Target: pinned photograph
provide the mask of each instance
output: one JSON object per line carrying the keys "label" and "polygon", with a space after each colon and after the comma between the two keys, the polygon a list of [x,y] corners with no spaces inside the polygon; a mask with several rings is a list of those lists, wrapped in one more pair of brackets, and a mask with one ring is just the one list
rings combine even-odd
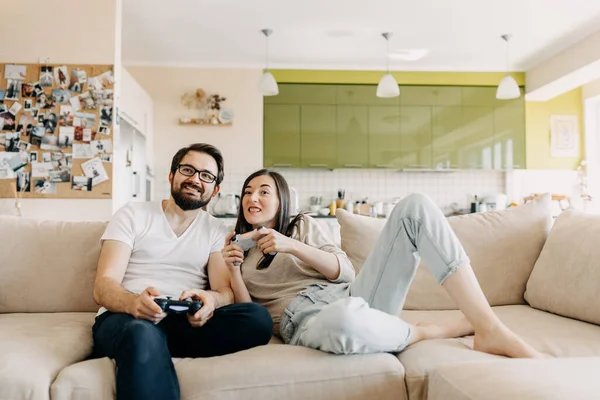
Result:
{"label": "pinned photograph", "polygon": [[[51,153],[51,161],[54,162],[60,161],[64,159],[64,153],[61,151],[56,151]],[[59,163],[61,164],[56,164],[56,166],[60,166],[65,164]]]}
{"label": "pinned photograph", "polygon": [[3,103],[5,96],[5,90],[0,90],[0,103]]}
{"label": "pinned photograph", "polygon": [[109,127],[105,126],[100,126],[98,129],[98,133],[104,135],[110,135],[111,129]]}
{"label": "pinned photograph", "polygon": [[26,79],[26,66],[24,65],[6,65],[5,70],[5,79],[23,80]]}
{"label": "pinned photograph", "polygon": [[0,179],[15,179],[15,172],[24,166],[27,163],[22,161],[22,156],[18,153],[0,152]]}
{"label": "pinned photograph", "polygon": [[49,87],[53,86],[54,79],[53,76],[53,67],[51,66],[43,66],[41,67],[40,78],[40,85],[43,87]]}
{"label": "pinned photograph", "polygon": [[82,141],[83,139],[83,132],[84,128],[80,126],[76,127],[74,127],[74,140],[77,141]]}
{"label": "pinned photograph", "polygon": [[56,183],[52,182],[49,180],[44,179],[42,180],[35,180],[34,185],[34,192],[40,194],[55,194],[56,192]]}
{"label": "pinned photograph", "polygon": [[78,69],[73,69],[71,73],[71,83],[68,89],[74,92],[81,92],[82,90],[83,85],[87,80],[86,73],[84,70]]}
{"label": "pinned photograph", "polygon": [[44,92],[41,92],[37,97],[37,108],[40,109],[50,109],[54,107],[54,101],[53,99],[48,97]]}
{"label": "pinned photograph", "polygon": [[37,118],[39,111],[39,109],[35,107],[31,109],[31,115],[35,118]]}
{"label": "pinned photograph", "polygon": [[7,109],[5,105],[3,104],[1,105],[0,106],[0,113],[3,113],[7,111]]}
{"label": "pinned photograph", "polygon": [[112,106],[102,106],[100,112],[100,121],[101,125],[106,126],[108,126],[112,124]]}
{"label": "pinned photograph", "polygon": [[6,134],[2,133],[0,133],[0,147],[5,147],[6,145]]}
{"label": "pinned photograph", "polygon": [[41,148],[43,150],[60,150],[59,146],[58,145],[58,137],[57,137],[53,135],[45,135],[42,139]]}
{"label": "pinned photograph", "polygon": [[70,79],[68,74],[68,70],[66,65],[62,65],[64,66],[56,67],[54,70],[54,79],[56,83],[60,89],[68,89],[68,87],[70,83]]}
{"label": "pinned photograph", "polygon": [[18,132],[7,132],[6,135],[6,152],[17,152],[19,151],[18,146],[18,144],[20,140],[20,133]]}
{"label": "pinned photograph", "polygon": [[96,122],[96,114],[80,112],[75,112],[74,122],[73,125],[76,126],[80,126],[86,128],[92,128],[95,126]]}
{"label": "pinned photograph", "polygon": [[21,96],[24,98],[34,98],[37,96],[36,93],[36,89],[35,87],[36,83],[23,83],[21,89]]}
{"label": "pinned photograph", "polygon": [[42,155],[42,159],[43,163],[50,163],[51,161],[51,153],[49,152],[43,152]]}
{"label": "pinned photograph", "polygon": [[40,94],[44,92],[44,90],[40,83],[38,82],[37,82],[33,84],[34,86],[34,97],[37,98]]}
{"label": "pinned photograph", "polygon": [[59,183],[62,182],[70,182],[71,178],[71,168],[63,168],[59,170],[54,169],[49,171],[49,173],[50,181]]}
{"label": "pinned photograph", "polygon": [[84,176],[73,176],[72,179],[72,190],[81,191],[92,191],[92,178],[91,178]]}
{"label": "pinned photograph", "polygon": [[26,152],[30,150],[31,144],[22,140],[20,140],[17,145],[19,151],[22,152]]}
{"label": "pinned photograph", "polygon": [[52,163],[48,162],[33,162],[35,163],[31,163],[31,167],[32,177],[44,177],[49,176],[49,171],[53,168]]}
{"label": "pinned photograph", "polygon": [[0,113],[0,118],[4,119],[3,126],[3,130],[8,131],[14,131],[16,126],[15,125],[15,116],[9,112],[5,111],[6,112]]}
{"label": "pinned photograph", "polygon": [[102,90],[95,90],[91,91],[91,95],[95,102],[99,106],[113,106],[114,90],[112,89],[104,89]]}
{"label": "pinned photograph", "polygon": [[43,117],[43,123],[45,130],[46,134],[47,133],[53,134],[55,132],[57,124],[58,124],[58,117],[55,113],[49,112],[47,112]]}
{"label": "pinned photograph", "polygon": [[107,154],[112,153],[112,141],[110,140],[96,140],[91,142],[91,145],[92,151],[94,155],[95,156],[99,154]]}
{"label": "pinned photograph", "polygon": [[24,111],[29,112],[33,109],[33,100],[29,99],[25,99],[24,102]]}
{"label": "pinned photograph", "polygon": [[19,122],[16,130],[19,132],[23,133],[27,136],[29,137],[32,135],[34,127],[35,120],[34,119],[30,114],[22,114],[19,120]]}
{"label": "pinned photograph", "polygon": [[31,173],[27,171],[19,170],[16,174],[16,188],[17,192],[21,193],[26,192],[30,192],[31,174]]}
{"label": "pinned photograph", "polygon": [[38,160],[38,152],[34,151],[29,153],[29,161],[30,163],[37,162]]}
{"label": "pinned photograph", "polygon": [[102,81],[99,77],[90,77],[87,82],[89,91],[90,90],[103,90]]}
{"label": "pinned photograph", "polygon": [[72,161],[73,157],[72,153],[65,153],[64,156],[65,164],[67,167],[71,167],[72,165]]}
{"label": "pinned photograph", "polygon": [[59,125],[62,126],[73,126],[74,119],[74,115],[73,110],[71,106],[63,105],[60,106],[60,110]]}
{"label": "pinned photograph", "polygon": [[16,114],[20,111],[22,107],[20,103],[15,101],[9,110],[10,113],[16,116]]}
{"label": "pinned photograph", "polygon": [[105,169],[100,159],[96,157],[89,160],[81,164],[82,169],[86,177],[92,178],[92,185],[94,186],[105,181],[109,179]]}
{"label": "pinned photograph", "polygon": [[43,138],[45,134],[45,130],[43,126],[39,125],[32,128],[32,133],[30,137],[30,143],[34,146],[41,147],[42,142],[42,138]]}
{"label": "pinned photograph", "polygon": [[116,82],[115,81],[112,69],[110,70],[105,72],[98,76],[100,78],[102,85],[102,87],[107,87],[112,85]]}
{"label": "pinned photograph", "polygon": [[9,155],[5,158],[5,162],[12,171],[15,172],[27,165],[28,161],[27,153],[17,152],[19,153],[0,153],[1,154],[7,154]]}
{"label": "pinned photograph", "polygon": [[75,159],[88,159],[93,157],[92,149],[90,145],[91,144],[77,144],[77,143],[73,145],[72,156]]}
{"label": "pinned photograph", "polygon": [[96,133],[91,130],[93,129],[88,128],[84,128],[83,131],[83,136],[82,141],[88,143],[95,139],[96,135]]}
{"label": "pinned photograph", "polygon": [[73,145],[74,139],[74,132],[75,128],[73,127],[64,127],[60,129],[59,134],[59,139],[58,143],[61,148],[67,147],[71,147]]}
{"label": "pinned photograph", "polygon": [[55,104],[67,103],[71,97],[69,90],[53,89],[52,92],[52,97]]}
{"label": "pinned photograph", "polygon": [[80,99],[81,94],[77,96],[74,96],[70,98],[69,103],[70,103],[72,108],[74,111],[78,111],[82,109],[82,105]]}
{"label": "pinned photograph", "polygon": [[111,163],[112,163],[113,155],[111,154],[102,154],[100,157],[102,162]]}
{"label": "pinned photograph", "polygon": [[5,91],[4,101],[5,100],[11,100],[15,101],[19,99],[19,97],[21,90],[22,82],[18,80],[11,79],[7,79],[7,87]]}

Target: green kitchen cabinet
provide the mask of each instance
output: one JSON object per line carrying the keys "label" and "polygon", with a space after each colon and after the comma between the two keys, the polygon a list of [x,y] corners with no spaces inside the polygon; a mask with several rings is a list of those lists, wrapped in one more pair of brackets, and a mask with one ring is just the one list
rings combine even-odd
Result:
{"label": "green kitchen cabinet", "polygon": [[369,136],[369,166],[372,168],[400,168],[402,164],[402,152],[400,136],[400,108],[392,106],[371,106],[368,108]]}
{"label": "green kitchen cabinet", "polygon": [[414,107],[408,106],[400,108],[400,142],[401,146],[400,151],[400,166],[404,169],[432,169],[432,107]]}
{"label": "green kitchen cabinet", "polygon": [[287,167],[300,168],[300,105],[293,105],[265,104],[264,107],[264,167]]}
{"label": "green kitchen cabinet", "polygon": [[495,165],[496,169],[525,169],[525,122],[524,107],[515,107],[514,103],[510,103],[505,106],[495,108],[493,121],[494,129],[495,147],[495,153],[501,158]]}
{"label": "green kitchen cabinet", "polygon": [[336,96],[337,90],[336,85],[318,84],[279,84],[279,94],[275,96],[264,96],[264,104],[311,104],[336,105]]}
{"label": "green kitchen cabinet", "polygon": [[301,148],[300,152],[302,168],[320,168],[331,169],[337,167],[337,141],[336,118],[336,106],[330,105],[302,105],[300,111],[300,138]]}
{"label": "green kitchen cabinet", "polygon": [[366,168],[369,164],[369,129],[368,106],[337,105],[337,166],[340,168]]}
{"label": "green kitchen cabinet", "polygon": [[461,168],[460,157],[462,144],[461,142],[463,121],[462,106],[450,106],[448,107],[432,107],[432,164],[433,168],[453,169]]}
{"label": "green kitchen cabinet", "polygon": [[400,91],[400,106],[458,106],[462,105],[462,88],[459,86],[401,86]]}
{"label": "green kitchen cabinet", "polygon": [[493,107],[485,107],[465,106],[462,110],[463,125],[462,128],[461,150],[459,160],[460,167],[464,169],[483,169],[487,170],[492,169],[497,161],[495,152],[494,131],[494,111]]}
{"label": "green kitchen cabinet", "polygon": [[337,85],[336,103],[339,105],[356,105],[379,106],[399,106],[400,102],[400,97],[386,98],[380,98],[376,96],[377,85]]}

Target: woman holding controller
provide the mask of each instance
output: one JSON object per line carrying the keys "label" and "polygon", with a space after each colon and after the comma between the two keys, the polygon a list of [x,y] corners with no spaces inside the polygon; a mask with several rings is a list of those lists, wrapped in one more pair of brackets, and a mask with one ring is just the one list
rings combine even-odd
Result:
{"label": "woman holding controller", "polygon": [[[243,186],[240,209],[235,230],[228,237],[222,252],[229,269],[236,302],[258,302],[268,309],[274,321],[275,333],[288,344],[299,345],[337,354],[399,352],[409,345],[425,339],[459,337],[475,333],[474,350],[512,357],[539,357],[543,356],[506,327],[494,314],[480,288],[464,250],[439,208],[426,195],[414,194],[405,197],[395,208],[356,280],[354,269],[346,254],[332,242],[314,219],[301,213],[290,221],[290,193],[285,179],[276,172],[264,169],[249,175]],[[398,317],[421,256],[430,270],[466,316],[450,323],[409,324]],[[252,235],[257,245],[245,252],[240,246],[231,240],[235,234],[244,234],[261,227]]]}

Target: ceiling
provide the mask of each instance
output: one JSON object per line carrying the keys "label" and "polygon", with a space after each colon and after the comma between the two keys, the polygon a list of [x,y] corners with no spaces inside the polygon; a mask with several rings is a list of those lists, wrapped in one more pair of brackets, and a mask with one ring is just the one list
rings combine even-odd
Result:
{"label": "ceiling", "polygon": [[514,34],[509,46],[511,70],[524,71],[556,54],[600,28],[600,0],[590,0],[296,0],[123,0],[123,62],[127,65],[181,65],[215,67],[263,67],[265,62],[265,40],[259,29],[270,28],[274,31],[269,41],[270,68],[385,70],[386,44],[380,33],[391,30],[390,51],[409,49],[425,49],[429,52],[418,61],[391,60],[391,70],[468,71],[503,71],[506,67],[505,43],[499,37],[506,32]]}

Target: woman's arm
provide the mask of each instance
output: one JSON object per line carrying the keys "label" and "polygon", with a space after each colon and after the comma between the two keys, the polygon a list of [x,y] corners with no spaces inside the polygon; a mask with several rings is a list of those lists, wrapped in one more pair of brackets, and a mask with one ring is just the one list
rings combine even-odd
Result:
{"label": "woman's arm", "polygon": [[314,268],[317,271],[330,280],[336,280],[340,275],[341,268],[339,263],[338,258],[335,254],[313,247],[297,240],[291,239],[295,244],[292,251],[290,253]]}

